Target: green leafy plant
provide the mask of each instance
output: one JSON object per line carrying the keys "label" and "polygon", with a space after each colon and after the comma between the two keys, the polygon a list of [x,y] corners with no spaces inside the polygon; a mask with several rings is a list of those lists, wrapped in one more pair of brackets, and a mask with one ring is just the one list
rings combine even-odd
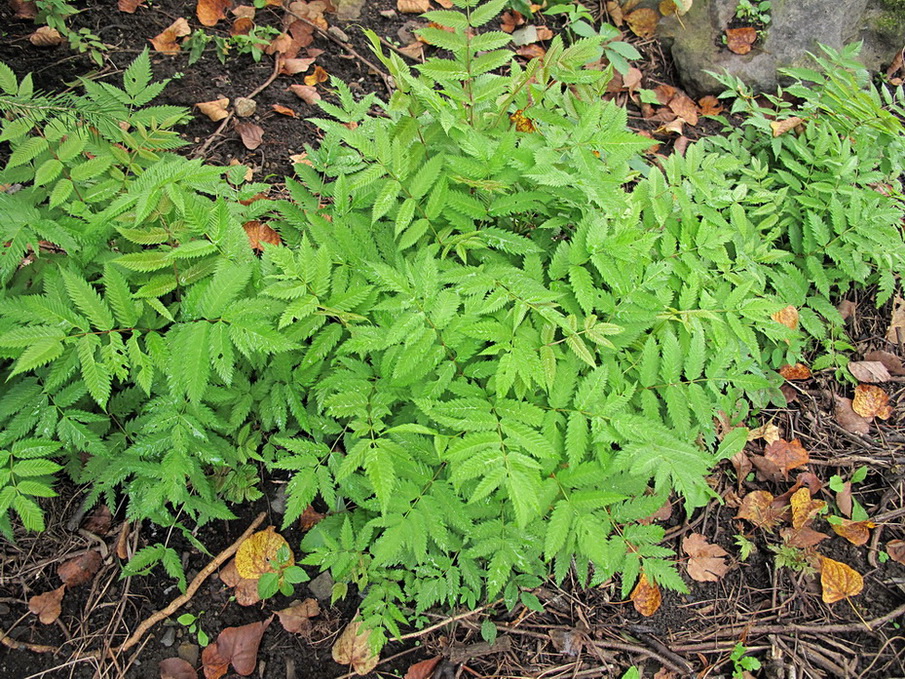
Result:
{"label": "green leafy plant", "polygon": [[226,36],[215,35],[201,30],[194,31],[185,42],[185,47],[188,52],[188,64],[192,65],[199,60],[208,46],[213,43],[215,53],[221,64],[225,64],[231,53],[250,55],[255,62],[259,62],[263,56],[265,48],[279,32],[276,28],[264,25],[254,25],[247,34],[241,34]]}
{"label": "green leafy plant", "polygon": [[584,38],[599,40],[600,45],[596,53],[596,60],[605,57],[615,70],[624,75],[628,73],[629,67],[629,61],[640,59],[641,55],[634,46],[622,40],[622,35],[616,27],[610,24],[602,23],[596,31],[593,26],[595,21],[589,10],[579,2],[555,3],[544,10],[544,14],[549,15],[563,14],[567,22],[566,27],[573,39]]}
{"label": "green leafy plant", "polygon": [[286,596],[291,596],[294,590],[294,585],[309,581],[307,574],[301,567],[294,565],[288,546],[284,545],[277,551],[275,558],[269,562],[274,571],[261,574],[257,586],[259,595],[263,600],[273,596],[278,592]]}
{"label": "green leafy plant", "polygon": [[746,561],[756,549],[756,545],[745,535],[738,534],[734,536],[735,540],[734,541],[739,550],[739,561]]}
{"label": "green leafy plant", "polygon": [[69,43],[70,47],[80,53],[87,53],[98,66],[103,66],[104,62],[103,54],[109,47],[94,33],[89,28],[83,28],[76,31],[69,26],[67,19],[81,11],[64,0],[34,0],[37,11],[35,22],[55,29]]}
{"label": "green leafy plant", "polygon": [[[836,474],[832,475],[827,485],[830,489],[836,493],[843,493],[846,489],[846,484],[848,484],[848,490],[851,494],[852,487],[864,481],[868,473],[868,469],[865,465],[855,470],[847,482],[840,475]],[[869,519],[867,512],[861,504],[853,497],[851,497],[851,519],[855,521],[865,521]],[[829,516],[827,520],[831,523],[841,523],[842,519],[837,516]]]}
{"label": "green leafy plant", "polygon": [[210,636],[202,629],[200,619],[204,612],[202,611],[197,614],[186,613],[177,617],[177,622],[187,628],[188,632],[196,637],[200,646],[207,646],[210,642]]}
{"label": "green leafy plant", "polygon": [[[245,167],[216,168],[170,153],[181,144],[170,128],[186,115],[182,109],[147,105],[163,85],[151,83],[147,52],[126,71],[122,88],[87,81],[82,94],[44,98],[0,66],[2,133],[11,155],[0,175],[2,223],[0,263],[0,449],[34,437],[59,442],[52,454],[75,480],[91,484],[90,501],[128,499],[126,514],[191,534],[186,525],[233,517],[228,500],[247,496],[251,467],[261,465],[288,475],[286,523],[296,520],[312,501],[324,503],[328,515],[305,535],[302,564],[332,572],[335,598],[359,587],[362,617],[377,645],[432,606],[455,607],[494,599],[535,606],[532,590],[549,575],[598,585],[618,575],[626,597],[641,573],[663,587],[684,590],[660,525],[642,523],[675,492],[688,512],[715,497],[705,478],[714,464],[744,447],[749,411],[783,399],[774,368],[797,361],[812,340],[825,341],[842,322],[830,298],[854,285],[877,285],[887,300],[905,256],[901,233],[902,199],[874,190],[877,182],[895,183],[900,160],[886,157],[901,141],[884,109],[858,104],[869,83],[836,75],[804,99],[805,132],[772,137],[768,123],[793,111],[752,109],[747,126],[652,165],[642,156],[650,141],[626,130],[626,112],[602,98],[610,72],[585,69],[599,54],[602,37],[552,41],[545,57],[522,67],[504,47],[510,36],[484,28],[506,3],[455,0],[457,9],[430,12],[422,37],[453,55],[411,67],[370,40],[399,88],[387,103],[333,81],[336,102],[321,101],[323,140],[288,181],[283,200],[252,200],[268,187],[244,182]],[[177,579],[182,569],[175,551],[159,542],[136,553],[125,572],[145,572],[159,564]],[[282,240],[256,255],[241,225],[266,220]],[[771,315],[791,305],[800,313],[799,328],[780,324]],[[297,573],[285,567],[275,589],[290,588]]]}
{"label": "green leafy plant", "polygon": [[738,643],[733,649],[729,659],[733,664],[733,679],[742,679],[746,672],[753,672],[761,669],[762,665],[758,659],[747,655],[748,650],[743,644]]}

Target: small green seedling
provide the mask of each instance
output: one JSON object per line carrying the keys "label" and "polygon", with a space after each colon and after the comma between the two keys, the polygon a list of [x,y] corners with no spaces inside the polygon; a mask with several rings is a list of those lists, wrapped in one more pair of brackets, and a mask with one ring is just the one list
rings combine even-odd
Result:
{"label": "small green seedling", "polygon": [[733,662],[733,679],[741,679],[746,671],[750,672],[758,670],[762,667],[761,662],[756,658],[745,655],[749,651],[743,644],[739,643],[734,647],[729,659]]}
{"label": "small green seedling", "polygon": [[200,611],[197,615],[188,613],[182,615],[177,618],[178,623],[186,627],[189,633],[196,636],[199,645],[206,646],[210,643],[210,639],[208,635],[202,628],[199,620],[205,611]]}

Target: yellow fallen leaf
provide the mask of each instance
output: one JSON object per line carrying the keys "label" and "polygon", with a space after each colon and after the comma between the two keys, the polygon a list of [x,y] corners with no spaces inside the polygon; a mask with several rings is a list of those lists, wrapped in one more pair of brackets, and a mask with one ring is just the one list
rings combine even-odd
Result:
{"label": "yellow fallen leaf", "polygon": [[641,573],[638,582],[631,593],[630,598],[636,611],[643,616],[648,617],[654,614],[660,607],[662,600],[662,595],[658,586],[647,578],[645,574]]}
{"label": "yellow fallen leaf", "polygon": [[294,565],[294,557],[286,540],[276,532],[274,527],[270,526],[266,529],[253,534],[240,545],[235,558],[237,572],[242,578],[251,579],[259,579],[263,574],[276,572],[271,562],[276,559],[278,551],[282,548],[287,549],[289,557],[286,566]]}
{"label": "yellow fallen leaf", "polygon": [[802,487],[792,494],[790,501],[792,516],[792,522],[793,528],[799,529],[809,524],[817,514],[827,506],[825,501],[812,499],[810,491],[807,487]]}
{"label": "yellow fallen leaf", "polygon": [[370,647],[369,640],[370,631],[361,629],[361,621],[353,621],[346,628],[335,643],[332,649],[332,656],[334,661],[342,665],[351,666],[356,673],[363,676],[371,672],[379,661],[379,656],[373,654]]}
{"label": "yellow fallen leaf", "polygon": [[220,98],[220,99],[204,102],[200,102],[195,105],[201,113],[207,116],[210,120],[215,122],[223,119],[227,117],[228,113],[227,109],[231,100],[227,98]]}
{"label": "yellow fallen leaf", "polygon": [[786,119],[777,121],[772,121],[770,125],[773,137],[777,137],[797,127],[803,123],[803,119],[799,117],[791,117]]}
{"label": "yellow fallen leaf", "polygon": [[855,393],[852,403],[852,409],[859,415],[868,419],[876,417],[886,420],[893,414],[892,408],[888,405],[889,401],[889,396],[879,387],[873,385],[859,384],[855,389]]}
{"label": "yellow fallen leaf", "polygon": [[791,305],[789,305],[771,315],[771,318],[775,321],[793,330],[797,329],[799,321],[799,314],[797,308]]}
{"label": "yellow fallen leaf", "polygon": [[821,575],[822,599],[827,605],[858,594],[863,590],[863,577],[855,570],[843,563],[824,557],[821,561]]}

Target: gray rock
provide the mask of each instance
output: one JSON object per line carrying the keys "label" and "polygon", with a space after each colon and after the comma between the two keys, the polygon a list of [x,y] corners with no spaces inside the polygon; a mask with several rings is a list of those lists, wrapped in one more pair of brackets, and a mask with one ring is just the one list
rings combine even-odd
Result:
{"label": "gray rock", "polygon": [[329,572],[323,572],[307,584],[309,590],[318,601],[329,601],[332,595],[332,591],[334,582]]}
{"label": "gray rock", "polygon": [[175,641],[176,635],[176,627],[167,627],[164,631],[161,637],[161,644],[166,647],[172,646]]}
{"label": "gray rock", "polygon": [[192,643],[181,643],[178,647],[177,652],[178,656],[193,666],[197,666],[198,664],[200,653],[199,645]]}
{"label": "gray rock", "polygon": [[771,91],[784,82],[776,76],[778,68],[812,65],[807,58],[807,52],[820,53],[818,43],[837,49],[849,43],[860,40],[864,42],[860,59],[870,70],[876,70],[891,62],[896,52],[905,45],[905,0],[772,0],[772,20],[766,31],[766,40],[746,55],[738,55],[728,51],[720,43],[723,33],[734,16],[737,0],[695,0],[691,10],[679,20],[675,17],[667,17],[660,22],[659,34],[670,47],[684,87],[693,95],[719,92],[724,88],[704,71],[727,72],[740,78],[756,90]]}

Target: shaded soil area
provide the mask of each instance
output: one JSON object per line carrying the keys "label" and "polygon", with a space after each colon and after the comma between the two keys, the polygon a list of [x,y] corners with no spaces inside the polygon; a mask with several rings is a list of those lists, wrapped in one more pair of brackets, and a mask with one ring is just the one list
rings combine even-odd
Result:
{"label": "shaded soil area", "polygon": [[[714,472],[711,485],[719,499],[688,517],[677,502],[658,519],[668,528],[665,544],[679,553],[689,594],[665,593],[661,608],[645,618],[621,594],[618,581],[588,591],[569,578],[559,586],[551,582],[535,592],[546,610],[488,608],[475,611],[434,611],[435,628],[388,645],[376,673],[402,677],[413,663],[440,656],[432,675],[439,678],[532,676],[550,679],[618,676],[633,664],[648,678],[743,676],[730,657],[739,643],[761,661],[763,677],[905,677],[905,640],[900,629],[905,611],[905,567],[887,555],[889,541],[905,539],[905,433],[901,408],[862,437],[844,430],[834,421],[834,394],[852,397],[852,385],[822,374],[788,384],[789,407],[765,411],[753,425],[774,424],[786,439],[798,438],[811,455],[808,464],[783,476],[770,469],[725,463]],[[264,512],[264,525],[279,525],[280,478],[261,478],[266,497],[235,509],[237,519],[207,525],[191,536],[145,524],[127,524],[115,512],[106,527],[91,524],[80,506],[84,489],[61,486],[59,497],[46,501],[48,531],[39,535],[19,533],[17,543],[0,546],[0,677],[160,677],[159,661],[180,655],[199,667],[198,627],[212,639],[224,628],[263,621],[295,599],[319,596],[321,611],[306,634],[290,634],[274,621],[264,634],[253,676],[270,679],[346,676],[350,669],[333,661],[330,648],[356,611],[356,593],[331,606],[329,593],[301,584],[292,598],[279,595],[262,604],[241,607],[214,571],[179,611],[149,628],[127,652],[108,654],[180,594],[173,581],[160,569],[123,579],[118,551],[130,554],[149,545],[164,544],[177,550],[190,582]],[[73,28],[88,28],[110,46],[100,67],[87,55],[74,54],[67,46],[36,48],[28,40],[34,24],[16,19],[7,3],[0,4],[0,58],[21,76],[30,72],[41,89],[57,92],[76,85],[78,76],[114,81],[149,41],[181,17],[195,29],[227,39],[228,23],[205,29],[195,19],[193,2],[157,0],[133,14],[118,12],[113,1],[89,0],[70,21]],[[818,550],[826,558],[845,563],[864,576],[862,594],[834,604],[823,603],[814,549],[783,550],[779,531],[757,526],[737,516],[745,496],[755,490],[781,496],[801,482],[839,516],[840,495],[826,485],[835,474],[843,482],[864,466],[867,476],[852,488],[852,497],[873,521],[867,544],[857,546],[835,533],[824,517],[812,526],[827,535]],[[246,120],[263,128],[262,144],[253,150],[244,145],[230,119],[224,126],[196,112],[183,130],[187,149],[221,165],[236,161],[252,166],[256,180],[278,183],[291,171],[291,156],[318,142],[318,129],[305,119],[319,112],[288,89],[311,73],[279,76],[254,97],[258,108]],[[368,67],[371,56],[361,26],[401,49],[414,16],[398,14],[394,0],[365,1],[359,19],[342,23],[327,12],[328,29],[312,34],[317,66],[348,83],[355,94],[388,95],[386,77]],[[192,65],[185,50],[173,56],[151,53],[156,77],[174,79],[156,102],[191,107],[200,102],[248,96],[272,78],[275,60],[269,55],[230,54],[222,64],[212,43]],[[707,118],[666,131],[683,102],[668,110],[676,82],[668,59],[657,42],[627,36],[644,56],[636,73],[617,80],[610,96],[628,107],[632,126],[650,135],[665,153],[721,128],[722,123]],[[100,568],[87,583],[67,589],[58,621],[45,625],[29,610],[29,599],[60,587],[59,566],[92,550],[101,555]],[[861,354],[877,348],[905,358],[903,347],[883,340],[892,309],[875,310],[870,295],[852,299],[855,310],[849,329]],[[725,550],[726,573],[708,583],[685,576],[691,560],[683,551],[683,540],[696,533]],[[280,29],[285,18],[281,7],[259,8],[255,22]],[[656,91],[662,108],[645,107],[636,94],[640,86]],[[499,635],[493,646],[481,643],[481,624],[492,619]],[[901,380],[885,385],[894,406],[901,400]],[[281,532],[295,548],[303,528],[295,525]],[[194,631],[175,620],[186,612],[198,617]],[[753,440],[748,457],[764,455],[764,440]],[[324,97],[331,97],[329,86],[319,86]]]}

